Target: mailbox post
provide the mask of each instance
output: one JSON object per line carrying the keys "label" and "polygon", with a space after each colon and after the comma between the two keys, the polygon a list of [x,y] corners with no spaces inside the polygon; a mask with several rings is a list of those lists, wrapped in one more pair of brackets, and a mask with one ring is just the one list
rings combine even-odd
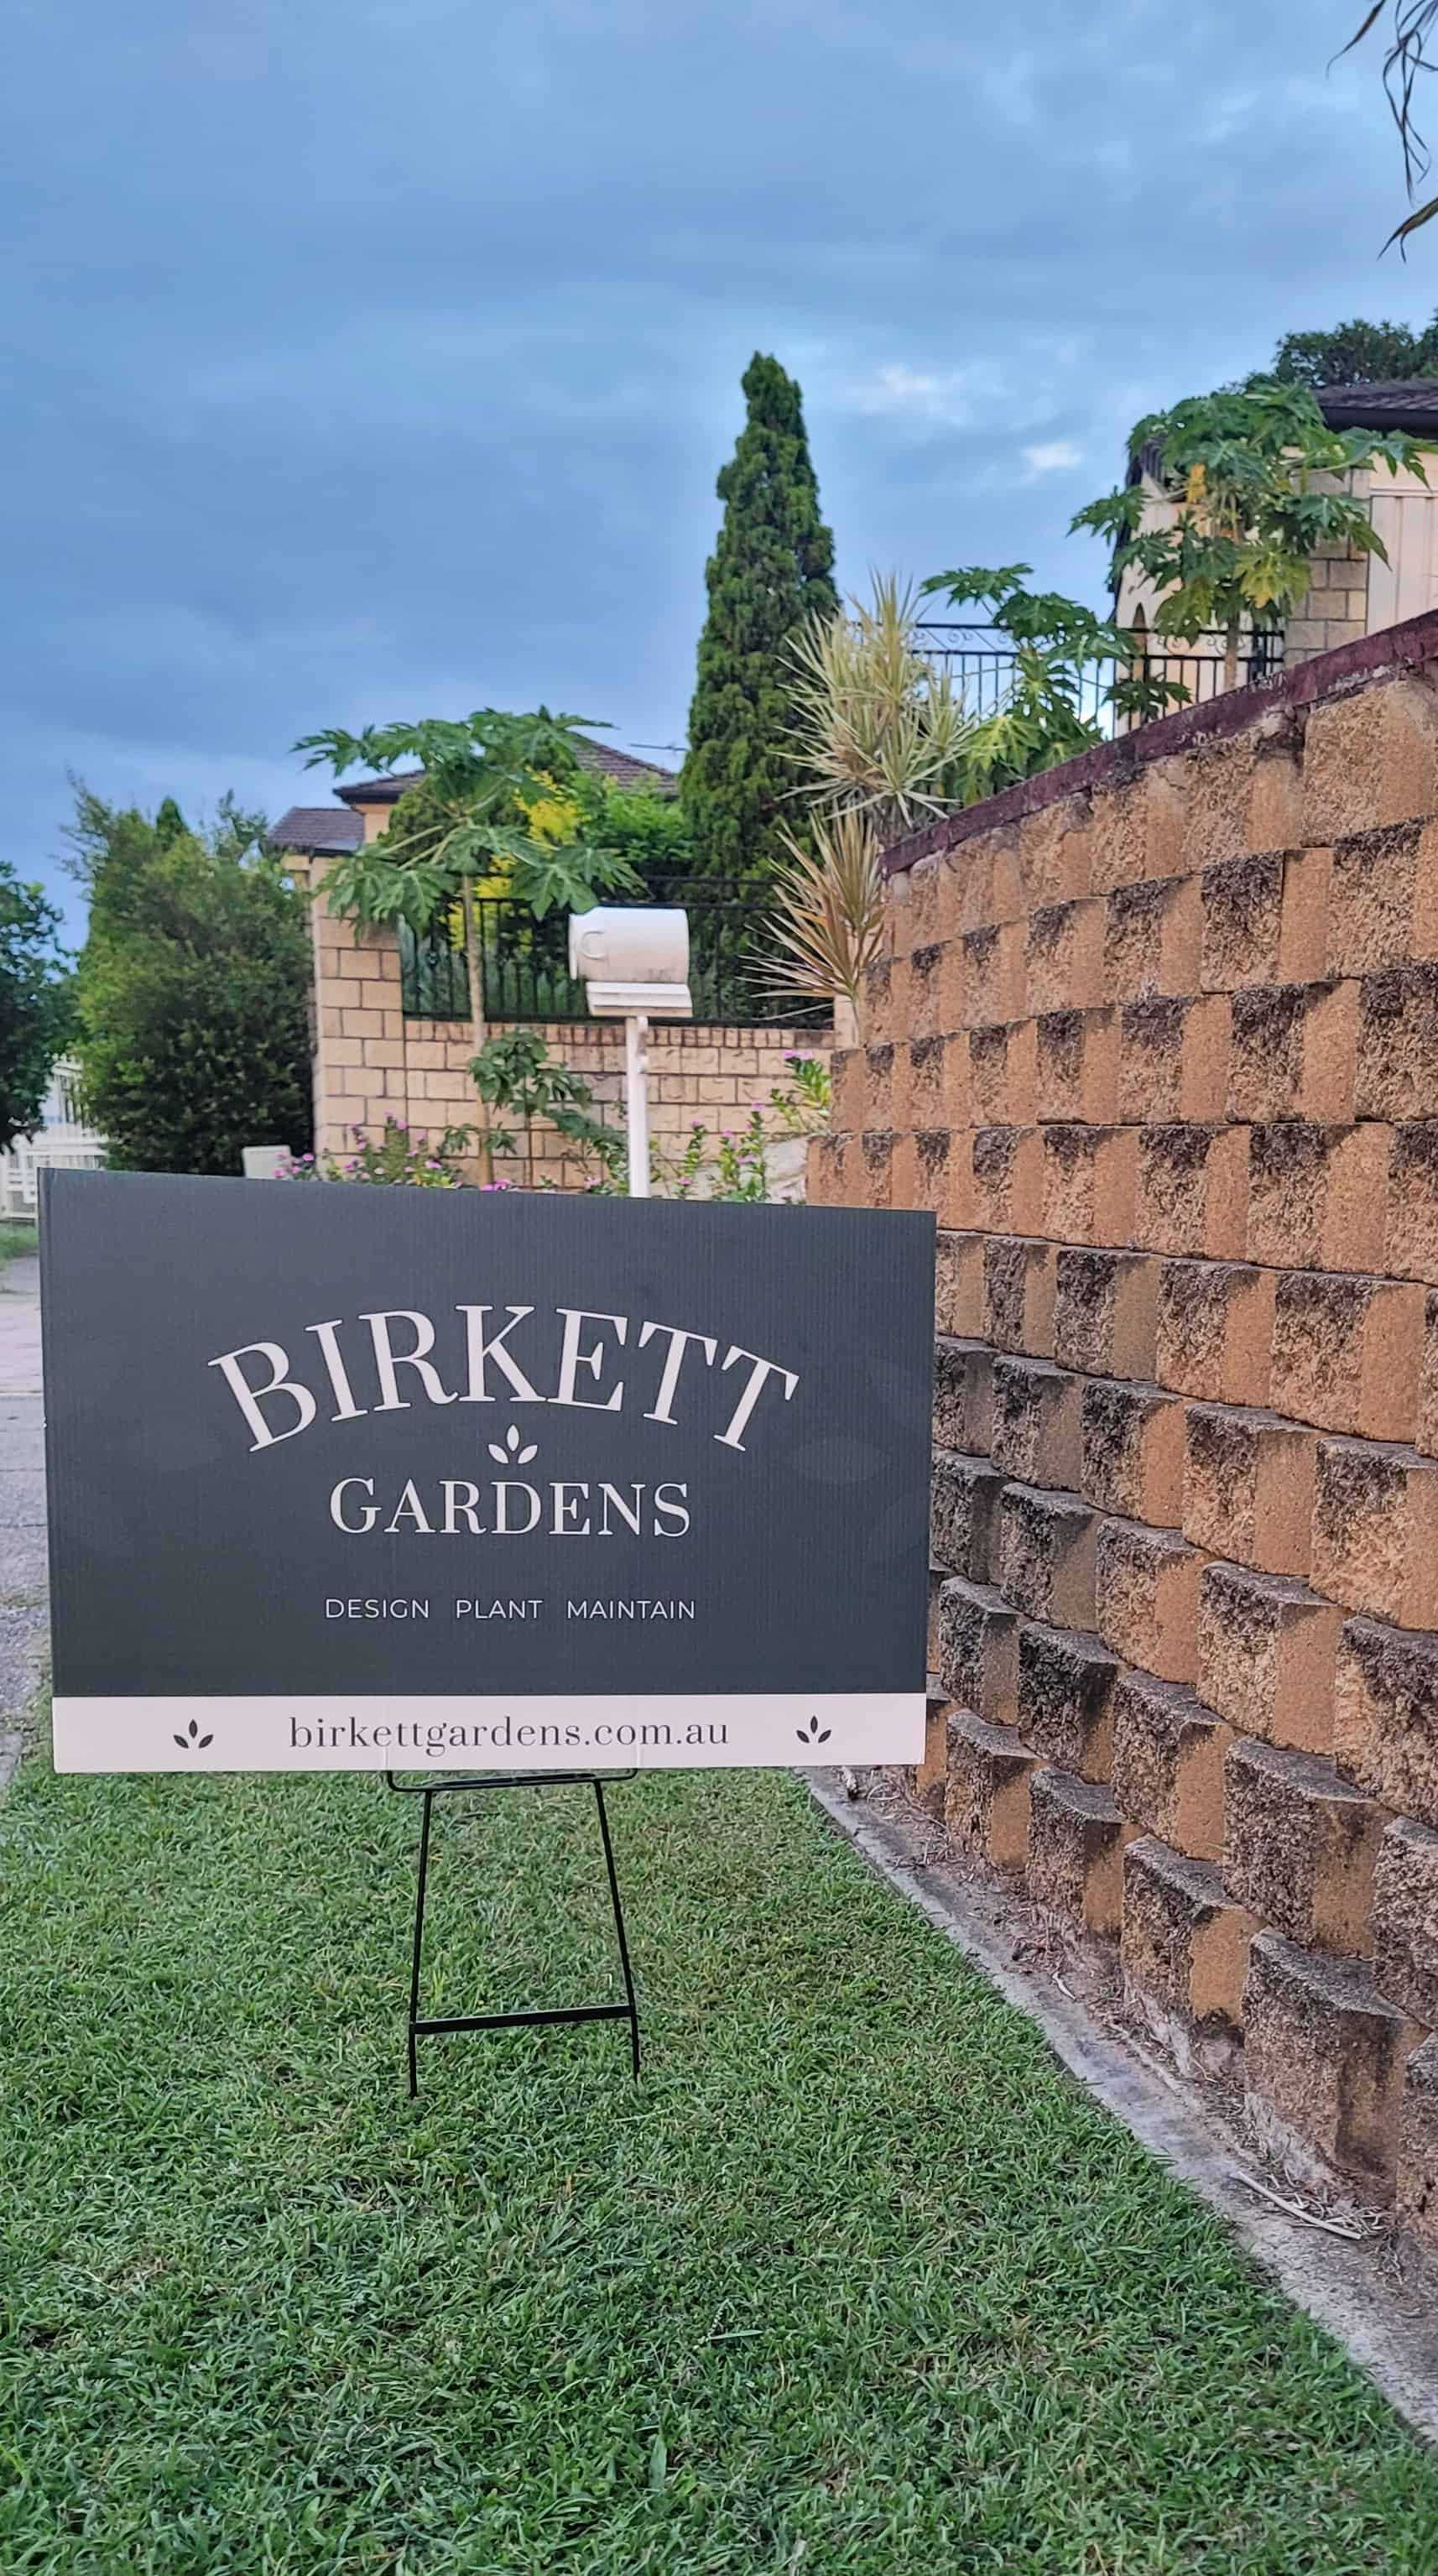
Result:
{"label": "mailbox post", "polygon": [[689,944],[687,913],[679,907],[596,907],[581,915],[570,915],[569,966],[571,976],[584,982],[590,1009],[597,1016],[623,1016],[626,1026],[626,1106],[629,1195],[650,1196],[647,1038],[650,1018],[693,1018],[693,1004],[688,984]]}

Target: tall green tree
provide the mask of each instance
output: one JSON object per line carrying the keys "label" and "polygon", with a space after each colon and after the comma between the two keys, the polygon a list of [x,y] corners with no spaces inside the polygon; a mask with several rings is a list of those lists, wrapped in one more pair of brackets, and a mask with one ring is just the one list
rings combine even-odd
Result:
{"label": "tall green tree", "polygon": [[780,826],[793,809],[794,773],[789,736],[795,715],[796,674],[788,648],[806,624],[838,614],[833,538],[821,515],[798,386],[773,357],[756,353],[742,380],[748,413],[733,456],[718,475],[717,492],[725,507],[718,540],[707,567],[708,611],[698,650],[698,670],[681,791],[701,873],[739,880],[764,879],[785,859]]}
{"label": "tall green tree", "polygon": [[1438,317],[1437,313],[1421,333],[1390,321],[1371,322],[1358,318],[1326,330],[1298,331],[1287,333],[1278,343],[1270,376],[1276,381],[1305,385],[1316,392],[1326,387],[1438,376]]}
{"label": "tall green tree", "polygon": [[59,947],[60,916],[37,884],[21,881],[12,865],[0,857],[0,1152],[8,1150],[18,1136],[34,1132],[52,1064],[66,1043],[71,1023],[72,987],[67,963]]}
{"label": "tall green tree", "polygon": [[113,808],[81,786],[70,839],[72,871],[90,894],[90,928],[77,973],[78,1052],[88,1105],[115,1168],[236,1176],[245,1144],[280,1143],[297,1153],[308,1149],[312,1130],[309,1006],[310,966],[306,903],[265,846],[265,820],[224,798],[210,827],[193,830],[168,798],[152,821],[137,810]]}

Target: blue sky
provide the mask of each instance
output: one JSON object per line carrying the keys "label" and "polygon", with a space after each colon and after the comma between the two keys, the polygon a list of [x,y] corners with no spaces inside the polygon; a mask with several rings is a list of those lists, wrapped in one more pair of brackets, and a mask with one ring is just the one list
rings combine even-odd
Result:
{"label": "blue sky", "polygon": [[740,424],[739,374],[757,346],[798,374],[842,579],[1027,557],[1045,582],[1101,596],[1098,548],[1064,533],[1073,507],[1113,481],[1135,415],[1266,360],[1280,331],[1365,314],[1420,320],[1438,304],[1438,229],[1418,237],[1407,267],[1376,254],[1403,201],[1372,48],[1325,73],[1360,0],[1191,0],[982,8],[950,0],[194,0],[10,0],[10,115],[0,208],[12,252],[5,291],[10,608],[0,633],[8,856],[75,902],[56,862],[72,770],[106,798],[209,808],[227,786],[271,811],[325,794],[287,752],[312,727],[540,700],[609,721],[625,746],[683,739],[719,469]]}

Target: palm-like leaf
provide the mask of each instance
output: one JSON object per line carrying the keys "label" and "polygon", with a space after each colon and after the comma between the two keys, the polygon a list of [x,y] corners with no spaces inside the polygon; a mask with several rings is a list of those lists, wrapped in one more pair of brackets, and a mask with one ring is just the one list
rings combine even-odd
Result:
{"label": "palm-like leaf", "polygon": [[769,956],[755,977],[761,989],[773,996],[829,999],[842,994],[858,1009],[865,972],[880,954],[883,912],[883,884],[879,842],[871,816],[851,806],[811,822],[812,848],[806,848],[787,828],[783,835],[789,855],[770,887],[771,912],[767,927]]}

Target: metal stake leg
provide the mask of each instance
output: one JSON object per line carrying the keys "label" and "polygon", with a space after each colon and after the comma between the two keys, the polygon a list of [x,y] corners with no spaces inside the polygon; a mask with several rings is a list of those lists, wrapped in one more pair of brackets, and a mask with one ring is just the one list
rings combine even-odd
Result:
{"label": "metal stake leg", "polygon": [[423,1936],[432,1810],[432,1791],[424,1792],[421,1833],[418,1862],[408,2029],[408,2053],[409,2097],[417,2098],[417,2030]]}
{"label": "metal stake leg", "polygon": [[[601,1780],[592,1773],[536,1775],[486,1775],[434,1781],[421,1789],[405,1790],[392,1773],[385,1774],[390,1790],[423,1797],[412,1949],[407,2048],[409,2097],[414,2100],[418,2092],[418,2037],[439,2033],[550,2025],[558,2023],[624,2019],[629,2024],[632,2074],[638,2080],[641,2052],[638,2008],[613,1848]],[[475,2014],[421,2016],[420,2009],[423,1947],[434,1798],[446,1792],[585,1785],[594,1787],[602,1846],[625,1993],[624,2002]]]}
{"label": "metal stake leg", "polygon": [[640,2034],[636,2000],[617,1876],[601,1781],[596,1778],[594,1783],[599,1825],[603,1845],[617,1939],[627,2000],[630,2029],[632,2074],[637,2082],[640,2070]]}

